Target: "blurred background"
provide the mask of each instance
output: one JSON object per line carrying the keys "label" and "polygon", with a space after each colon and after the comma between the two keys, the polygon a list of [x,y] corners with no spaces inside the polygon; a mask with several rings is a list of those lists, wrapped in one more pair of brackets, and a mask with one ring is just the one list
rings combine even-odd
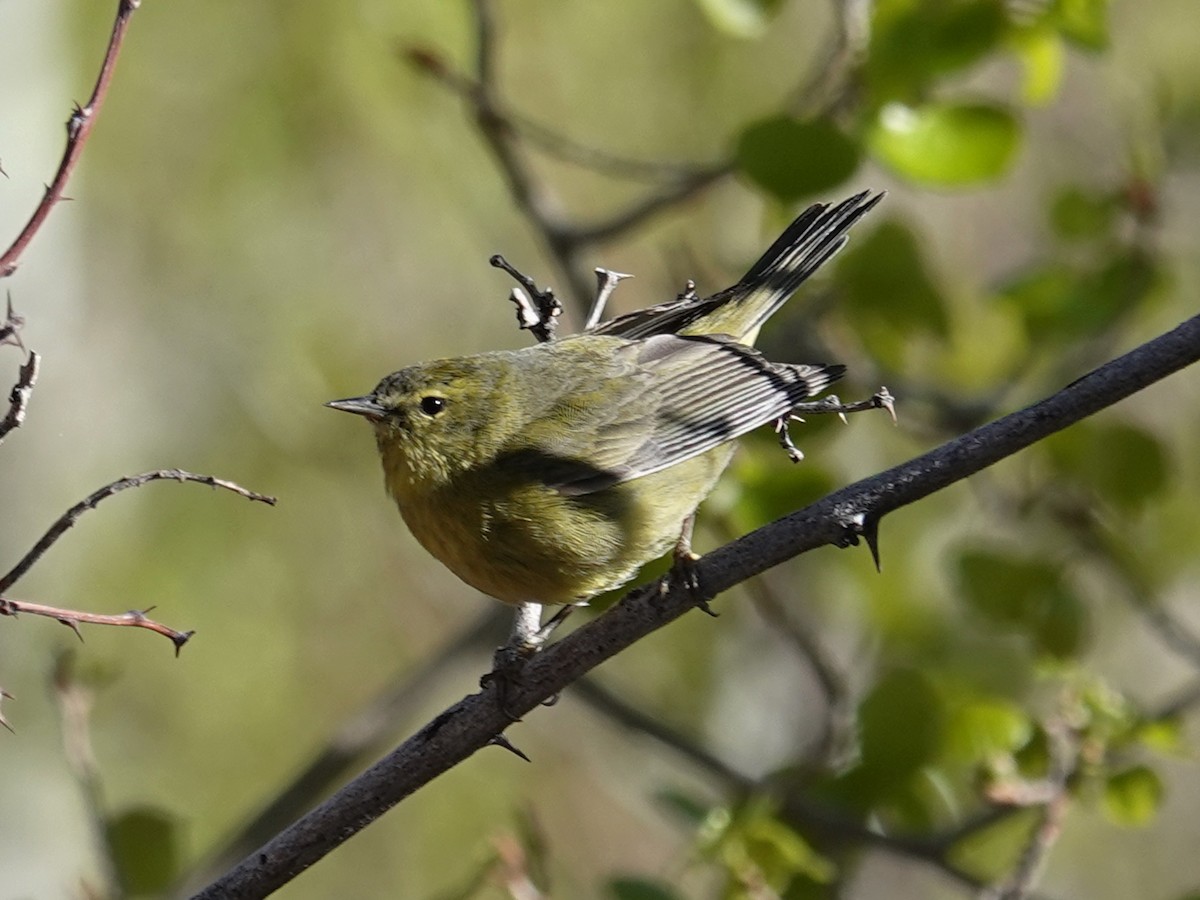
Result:
{"label": "blurred background", "polygon": [[[167,641],[141,630],[83,627],[84,643],[50,619],[0,620],[0,683],[13,733],[0,735],[0,899],[164,894],[288,785],[341,727],[382,694],[410,685],[373,748],[337,784],[474,687],[504,629],[503,609],[461,584],[417,547],[385,494],[369,428],[320,404],[368,391],[381,376],[416,360],[524,345],[493,252],[556,287],[576,315],[568,274],[512,191],[454,79],[476,77],[477,6],[469,2],[143,4],[134,18],[112,88],[68,193],[4,285],[43,364],[25,425],[0,447],[0,570],[12,565],[65,508],[112,479],[166,466],[214,474],[280,498],[274,509],[197,485],[154,483],[90,511],[11,592],[11,597],[103,613],[155,605],[154,617],[197,634],[176,660]],[[533,763],[490,748],[428,786],[281,891],[280,897],[516,897],[526,877],[549,897],[962,897],[1012,876],[1041,808],[996,811],[997,785],[1029,787],[1067,760],[1066,824],[1046,858],[1037,896],[1179,900],[1200,891],[1196,686],[1200,677],[1200,380],[1189,370],[994,468],[883,521],[881,575],[864,548],[816,551],[719,600],[720,619],[690,615],[600,668],[594,682],[508,732]],[[882,413],[794,428],[807,460],[792,467],[769,434],[748,441],[700,519],[702,551],[1038,398],[1197,312],[1200,80],[1190,0],[833,4],[707,0],[589,4],[511,0],[492,3],[495,91],[532,178],[568,223],[603,223],[655,195],[664,208],[575,251],[575,277],[596,265],[634,274],[612,300],[622,310],[670,299],[692,277],[703,294],[731,284],[803,205],[871,187],[891,192],[837,261],[768,328],[761,344],[773,358],[847,363],[843,399],[861,399],[886,384],[898,398],[898,428]],[[116,3],[5,3],[0,19],[0,245],[16,236],[58,164],[69,106],[90,92]],[[0,389],[15,381],[20,352],[0,346]],[[674,747],[651,735],[636,713],[673,730]]]}

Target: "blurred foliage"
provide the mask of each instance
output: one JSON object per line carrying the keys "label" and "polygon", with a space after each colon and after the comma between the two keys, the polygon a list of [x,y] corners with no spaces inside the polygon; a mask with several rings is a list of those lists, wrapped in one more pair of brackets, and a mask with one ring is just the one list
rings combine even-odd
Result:
{"label": "blurred foliage", "polygon": [[[166,486],[126,494],[87,516],[20,585],[21,597],[108,612],[156,604],[158,618],[198,632],[178,661],[150,635],[86,628],[80,663],[106,673],[90,720],[104,808],[78,788],[44,684],[54,650],[76,639],[43,621],[0,622],[0,684],[12,693],[0,863],[13,896],[56,896],[85,881],[101,895],[155,894],[278,793],[352,711],[411,674],[478,616],[484,604],[416,548],[384,496],[368,432],[320,408],[412,360],[524,345],[489,255],[500,251],[543,281],[563,282],[456,96],[397,52],[418,48],[469,74],[476,47],[470,3],[239,4],[226,0],[195,8],[142,4],[78,179],[8,287],[44,366],[26,424],[2,446],[0,550],[13,561],[63,508],[114,476],[167,464],[211,472],[281,496],[275,511]],[[282,890],[279,897],[504,897],[522,877],[551,897],[945,898],[1009,878],[1038,826],[1041,805],[1011,802],[1059,779],[1072,809],[1038,890],[1047,897],[1195,897],[1200,861],[1191,851],[1200,795],[1195,759],[1200,448],[1197,379],[1187,372],[881,523],[882,574],[863,549],[807,554],[763,583],[785,614],[774,618],[749,589],[720,599],[721,618],[687,617],[606,664],[597,677],[677,737],[670,746],[618,725],[570,693],[509,733],[534,764],[491,749],[457,767]],[[1195,311],[1200,245],[1192,219],[1200,141],[1200,74],[1186,1],[876,0],[865,20],[839,23],[840,8],[787,0],[620,1],[599,17],[586,4],[495,2],[499,86],[507,110],[547,131],[530,168],[575,223],[598,221],[665,187],[565,160],[564,145],[640,162],[728,165],[736,176],[581,254],[583,262],[637,274],[613,299],[627,308],[673,297],[688,276],[706,293],[731,283],[802,205],[874,185],[891,193],[842,255],[769,326],[760,343],[771,356],[847,363],[846,400],[888,386],[899,399],[897,428],[882,413],[794,426],[805,461],[792,467],[769,432],[749,438],[702,514],[696,543],[703,550],[1039,398]],[[51,172],[69,99],[85,94],[111,21],[105,4],[0,9],[0,234],[15,234]],[[397,739],[473,687],[489,655],[448,672],[392,730]],[[17,352],[0,347],[0,373],[15,371]]]}

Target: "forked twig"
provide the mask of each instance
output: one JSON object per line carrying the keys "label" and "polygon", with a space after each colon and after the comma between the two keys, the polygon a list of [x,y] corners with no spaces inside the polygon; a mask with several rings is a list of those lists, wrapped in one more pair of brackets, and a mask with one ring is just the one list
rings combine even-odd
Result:
{"label": "forked twig", "polygon": [[[84,512],[95,508],[99,502],[128,488],[139,487],[152,481],[165,480],[199,483],[230,491],[250,500],[275,505],[277,498],[248,490],[234,482],[208,475],[197,474],[178,469],[162,469],[116,480],[100,488],[72,507],[56,520],[42,537],[9,572],[0,578],[0,594],[7,590],[20,579],[63,534],[77,522]],[[130,622],[110,624],[136,624]]]}
{"label": "forked twig", "polygon": [[117,58],[133,13],[140,5],[141,0],[119,0],[117,12],[107,48],[98,77],[88,102],[82,107],[76,106],[66,124],[67,142],[62,159],[52,181],[46,188],[41,200],[23,229],[11,245],[0,257],[0,278],[9,276],[18,268],[19,258],[43,224],[52,209],[63,197],[63,191],[76,165],[110,85]]}

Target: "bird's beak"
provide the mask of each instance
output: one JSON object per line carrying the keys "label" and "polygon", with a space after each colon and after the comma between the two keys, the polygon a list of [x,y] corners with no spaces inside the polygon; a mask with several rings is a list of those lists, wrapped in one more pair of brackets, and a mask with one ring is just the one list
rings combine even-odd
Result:
{"label": "bird's beak", "polygon": [[327,407],[362,416],[372,421],[378,421],[384,418],[385,414],[384,408],[378,404],[374,398],[369,396],[330,401],[324,404]]}

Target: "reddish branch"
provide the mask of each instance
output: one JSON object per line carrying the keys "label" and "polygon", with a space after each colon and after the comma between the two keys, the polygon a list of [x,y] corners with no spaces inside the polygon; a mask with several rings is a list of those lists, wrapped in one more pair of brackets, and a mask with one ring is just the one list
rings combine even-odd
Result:
{"label": "reddish branch", "polygon": [[[277,498],[251,491],[233,482],[208,475],[197,474],[177,469],[163,469],[117,480],[100,488],[72,507],[56,520],[38,542],[7,574],[0,578],[0,595],[18,581],[67,530],[72,527],[85,512],[95,508],[99,502],[128,488],[136,488],[153,481],[168,480],[205,484],[211,487],[225,489],[253,501],[274,505]],[[148,625],[128,621],[107,623],[110,624],[137,625],[144,628]]]}
{"label": "reddish branch", "polygon": [[10,276],[18,266],[19,258],[43,224],[52,209],[63,197],[63,191],[78,161],[110,84],[118,55],[133,13],[140,5],[141,0],[119,0],[118,9],[103,62],[90,98],[84,107],[77,106],[66,123],[67,141],[63,156],[53,180],[46,188],[42,199],[25,226],[9,248],[0,257],[0,278]]}
{"label": "reddish branch", "polygon": [[176,655],[195,631],[178,631],[148,618],[145,613],[154,607],[143,610],[131,610],[121,614],[107,615],[73,610],[9,598],[0,597],[0,615],[14,617],[23,613],[53,618],[72,629],[81,640],[78,624],[89,624],[136,627],[143,628],[168,637],[175,646]]}

